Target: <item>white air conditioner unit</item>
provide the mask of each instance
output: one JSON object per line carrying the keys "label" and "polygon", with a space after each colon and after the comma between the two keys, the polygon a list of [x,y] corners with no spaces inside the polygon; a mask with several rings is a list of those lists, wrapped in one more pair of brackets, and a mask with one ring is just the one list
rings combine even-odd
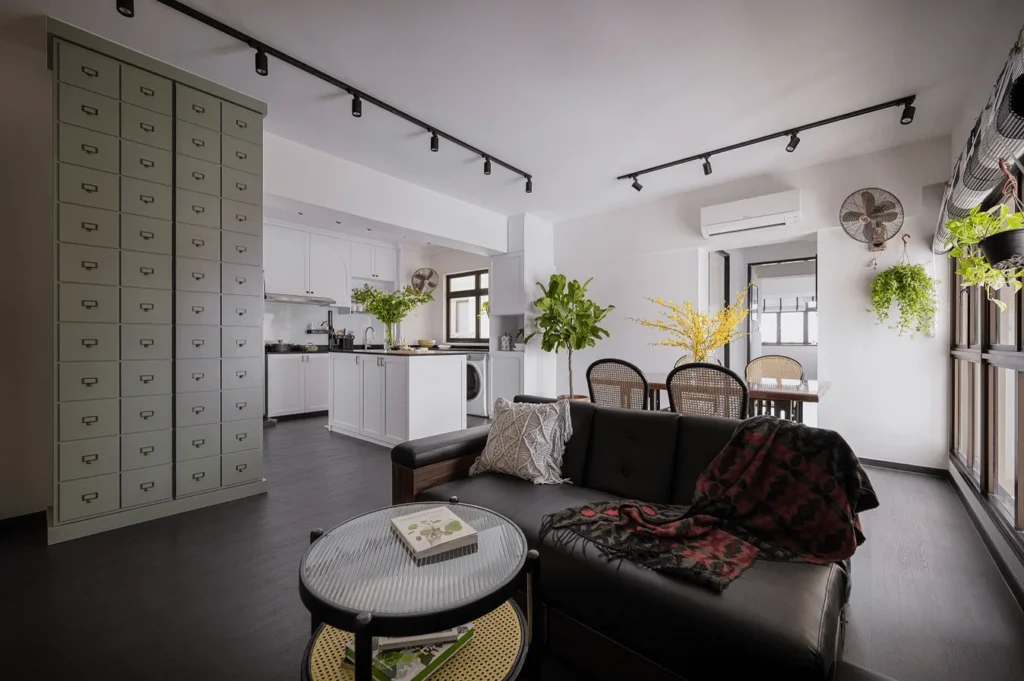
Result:
{"label": "white air conditioner unit", "polygon": [[800,193],[797,189],[734,202],[701,208],[701,231],[705,238],[722,235],[796,225],[800,219]]}

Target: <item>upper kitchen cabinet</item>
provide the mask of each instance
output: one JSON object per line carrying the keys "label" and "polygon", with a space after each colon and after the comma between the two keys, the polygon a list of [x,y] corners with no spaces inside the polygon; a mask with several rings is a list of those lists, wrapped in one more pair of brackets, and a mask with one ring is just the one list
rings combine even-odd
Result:
{"label": "upper kitchen cabinet", "polygon": [[350,305],[350,295],[348,266],[350,255],[350,241],[312,234],[309,238],[308,274],[310,294],[334,299],[339,306],[346,307]]}
{"label": "upper kitchen cabinet", "polygon": [[350,302],[349,270],[350,244],[347,240],[267,225],[264,234],[264,253],[266,292],[271,293],[333,298],[339,306],[348,306]]}
{"label": "upper kitchen cabinet", "polygon": [[490,258],[490,267],[489,292],[489,307],[488,311],[490,316],[511,315],[521,315],[526,313],[527,299],[523,281],[523,252],[514,252]]}
{"label": "upper kitchen cabinet", "polygon": [[351,247],[352,277],[362,279],[372,279],[387,282],[395,282],[397,275],[397,253],[395,249],[367,244],[353,242]]}

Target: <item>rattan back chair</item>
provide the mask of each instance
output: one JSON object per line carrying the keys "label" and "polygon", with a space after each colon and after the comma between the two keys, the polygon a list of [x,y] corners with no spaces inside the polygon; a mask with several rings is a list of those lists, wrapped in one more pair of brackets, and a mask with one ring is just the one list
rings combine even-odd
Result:
{"label": "rattan back chair", "polygon": [[689,363],[673,369],[669,374],[666,380],[671,411],[678,413],[743,419],[747,417],[749,391],[742,378],[730,369],[711,363]]}
{"label": "rattan back chair", "polygon": [[748,362],[745,372],[747,382],[751,384],[757,383],[764,379],[793,379],[802,380],[804,376],[803,366],[796,360],[787,356],[775,355],[764,355]]}
{"label": "rattan back chair", "polygon": [[627,361],[615,359],[602,359],[591,364],[587,370],[586,376],[591,401],[598,406],[647,410],[650,390],[648,382],[642,371]]}

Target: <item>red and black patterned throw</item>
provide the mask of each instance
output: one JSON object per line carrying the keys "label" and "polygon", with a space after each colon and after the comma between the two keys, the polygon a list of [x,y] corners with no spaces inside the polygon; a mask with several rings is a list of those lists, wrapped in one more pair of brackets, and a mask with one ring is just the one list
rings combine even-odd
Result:
{"label": "red and black patterned throw", "polygon": [[837,563],[848,559],[864,540],[857,514],[879,505],[866,473],[844,439],[835,432],[763,416],[746,420],[698,479],[692,506],[652,504],[633,500],[598,503],[563,510],[544,518],[540,537],[552,533],[555,541],[569,543],[581,537],[594,543],[608,559],[627,559],[658,571],[680,575],[720,592],[758,558],[819,564]]}

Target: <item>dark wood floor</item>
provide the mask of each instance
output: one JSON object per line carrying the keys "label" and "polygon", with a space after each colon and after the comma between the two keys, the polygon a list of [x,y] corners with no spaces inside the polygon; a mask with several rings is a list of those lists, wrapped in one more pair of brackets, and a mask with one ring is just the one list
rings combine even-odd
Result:
{"label": "dark wood floor", "polygon": [[[387,449],[326,432],[323,418],[283,421],[266,432],[266,476],[272,485],[269,494],[46,548],[41,527],[4,528],[0,542],[0,678],[53,680],[78,679],[128,680],[193,679],[280,681],[297,678],[299,662],[308,634],[308,617],[297,595],[297,566],[312,527],[329,527],[353,515],[390,503],[390,475]],[[871,476],[884,506],[863,518],[869,540],[854,559],[854,588],[846,659],[906,681],[1006,681],[1024,679],[1024,620],[954,494],[944,481],[872,468]],[[569,673],[561,670],[551,678],[570,679]]]}

